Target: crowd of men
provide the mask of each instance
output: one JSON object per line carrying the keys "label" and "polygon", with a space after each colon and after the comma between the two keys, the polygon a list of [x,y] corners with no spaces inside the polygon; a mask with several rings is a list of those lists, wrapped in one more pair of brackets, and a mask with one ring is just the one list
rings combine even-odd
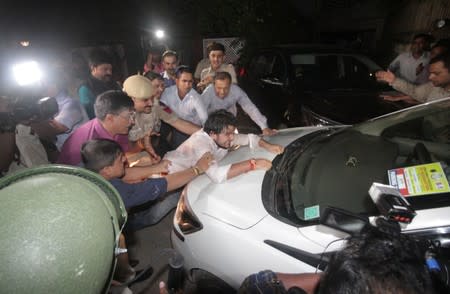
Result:
{"label": "crowd of men", "polygon": [[[218,182],[258,169],[268,170],[272,163],[265,159],[257,158],[222,166],[219,162],[234,145],[250,145],[262,148],[277,154],[283,152],[283,147],[271,144],[257,135],[250,134],[246,135],[236,133],[236,103],[240,104],[260,126],[263,135],[272,135],[277,132],[268,128],[265,118],[240,88],[231,82],[236,82],[233,65],[222,65],[225,50],[222,44],[214,43],[210,47],[211,65],[204,70],[208,72],[198,84],[205,89],[204,94],[197,92],[192,70],[185,66],[179,66],[177,53],[169,50],[163,53],[160,65],[146,64],[147,72],[129,77],[121,84],[113,80],[113,60],[105,50],[94,49],[89,56],[89,74],[79,86],[76,97],[70,97],[67,77],[64,73],[56,71],[43,81],[43,96],[55,97],[58,104],[58,112],[51,119],[22,121],[16,126],[16,135],[9,143],[17,145],[9,150],[15,154],[7,165],[2,165],[2,173],[9,174],[19,169],[54,163],[76,166],[88,169],[100,175],[114,186],[121,196],[129,215],[125,229],[127,233],[158,223],[167,213],[176,207],[180,194],[180,188],[199,175],[206,173],[213,181]],[[127,259],[119,265],[118,275],[114,278],[119,282],[126,282],[136,276]],[[122,235],[122,246],[127,246]],[[233,73],[221,72],[222,68]],[[16,146],[19,152],[13,152]]]}
{"label": "crowd of men", "polygon": [[387,71],[380,71],[376,73],[376,77],[380,81],[386,82],[400,93],[397,95],[383,97],[391,101],[397,101],[401,100],[413,103],[422,103],[450,96],[450,39],[444,39],[437,41],[430,49],[430,36],[426,34],[417,34],[412,40],[410,52],[403,53],[396,57],[389,66]]}
{"label": "crowd of men", "polygon": [[[146,63],[144,75],[131,75],[121,85],[112,79],[113,63],[108,53],[102,50],[94,50],[89,57],[89,74],[78,89],[77,97],[70,97],[68,83],[62,74],[56,71],[44,82],[47,96],[55,97],[58,105],[58,113],[52,118],[44,122],[24,121],[17,125],[15,138],[8,138],[19,149],[6,165],[2,162],[2,173],[11,173],[18,169],[49,163],[57,163],[83,167],[99,174],[118,190],[130,215],[126,229],[131,232],[157,223],[171,210],[176,207],[180,193],[179,189],[196,177],[204,173],[214,182],[220,183],[226,180],[257,169],[267,170],[271,168],[271,162],[261,157],[222,166],[219,161],[236,145],[258,146],[278,155],[284,151],[282,146],[272,144],[261,137],[274,135],[278,132],[268,127],[267,120],[237,83],[234,65],[224,63],[225,47],[217,42],[208,46],[208,60],[203,62],[203,68],[197,78],[189,67],[180,66],[177,53],[170,50],[163,53],[160,60],[154,58]],[[438,42],[428,51],[428,38],[424,35],[416,35],[412,41],[411,52],[399,55],[391,64],[389,70],[376,73],[378,80],[387,82],[405,95],[385,98],[390,100],[408,99],[423,102],[450,96],[450,60],[448,39]],[[261,135],[236,133],[237,103],[261,129]]]}

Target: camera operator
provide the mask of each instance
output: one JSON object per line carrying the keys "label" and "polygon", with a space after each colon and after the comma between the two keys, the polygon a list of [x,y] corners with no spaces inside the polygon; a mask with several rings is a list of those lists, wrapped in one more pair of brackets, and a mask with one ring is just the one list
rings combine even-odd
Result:
{"label": "camera operator", "polygon": [[1,144],[8,150],[14,150],[11,156],[11,151],[1,155],[2,169],[2,175],[6,173],[11,173],[19,169],[50,163],[48,159],[47,153],[33,125],[43,121],[47,121],[55,116],[58,111],[58,105],[55,98],[49,97],[42,98],[42,88],[32,86],[28,87],[14,88],[3,100],[3,108],[0,115],[2,136],[9,140],[5,144]]}
{"label": "camera operator", "polygon": [[25,94],[17,98],[3,98],[3,108],[0,115],[1,125],[0,131],[1,135],[1,139],[5,139],[1,144],[6,147],[6,152],[1,152],[1,174],[8,174],[20,169],[26,168],[49,163],[47,153],[32,125],[35,123],[46,120],[55,115],[59,109],[55,99],[50,97],[42,98],[37,98],[33,95]]}
{"label": "camera operator", "polygon": [[51,118],[37,122],[33,122],[32,127],[43,142],[48,152],[53,151],[55,152],[54,156],[50,155],[50,161],[52,162],[56,161],[57,156],[66,139],[72,134],[74,130],[89,120],[86,111],[79,101],[71,98],[68,93],[67,86],[67,80],[63,72],[53,71],[48,76],[43,82],[44,92],[42,96],[55,97],[58,107],[58,112],[54,118]]}

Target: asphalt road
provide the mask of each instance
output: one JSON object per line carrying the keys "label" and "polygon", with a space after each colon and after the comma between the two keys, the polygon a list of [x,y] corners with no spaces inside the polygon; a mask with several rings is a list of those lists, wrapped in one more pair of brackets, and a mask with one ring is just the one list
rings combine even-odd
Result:
{"label": "asphalt road", "polygon": [[136,294],[148,294],[159,293],[159,281],[167,281],[168,271],[168,260],[169,256],[166,249],[171,248],[170,239],[170,233],[172,229],[172,223],[175,210],[173,210],[157,224],[140,230],[134,233],[128,244],[130,257],[139,260],[139,264],[136,267],[137,270],[144,268],[149,264],[153,267],[154,271],[153,275],[147,280],[133,285],[130,289]]}

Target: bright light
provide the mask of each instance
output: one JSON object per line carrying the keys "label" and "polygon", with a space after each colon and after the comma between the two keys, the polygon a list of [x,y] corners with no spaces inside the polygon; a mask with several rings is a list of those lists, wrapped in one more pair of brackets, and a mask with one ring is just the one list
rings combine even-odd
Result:
{"label": "bright light", "polygon": [[37,82],[41,80],[42,74],[37,63],[38,62],[32,61],[28,62],[26,62],[19,64],[18,64],[12,67],[14,77],[19,86],[24,86],[29,85]]}
{"label": "bright light", "polygon": [[22,40],[24,41],[20,41],[19,44],[24,47],[26,47],[30,46],[30,41],[26,40]]}
{"label": "bright light", "polygon": [[161,39],[165,37],[165,32],[162,30],[158,30],[155,32],[155,36],[159,39]]}

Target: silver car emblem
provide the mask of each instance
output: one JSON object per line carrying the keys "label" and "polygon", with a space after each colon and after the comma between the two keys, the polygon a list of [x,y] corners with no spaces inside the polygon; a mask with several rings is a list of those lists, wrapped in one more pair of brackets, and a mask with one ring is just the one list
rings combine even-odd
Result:
{"label": "silver car emblem", "polygon": [[358,162],[357,158],[353,156],[349,156],[348,160],[347,158],[346,166],[356,167],[358,163]]}

